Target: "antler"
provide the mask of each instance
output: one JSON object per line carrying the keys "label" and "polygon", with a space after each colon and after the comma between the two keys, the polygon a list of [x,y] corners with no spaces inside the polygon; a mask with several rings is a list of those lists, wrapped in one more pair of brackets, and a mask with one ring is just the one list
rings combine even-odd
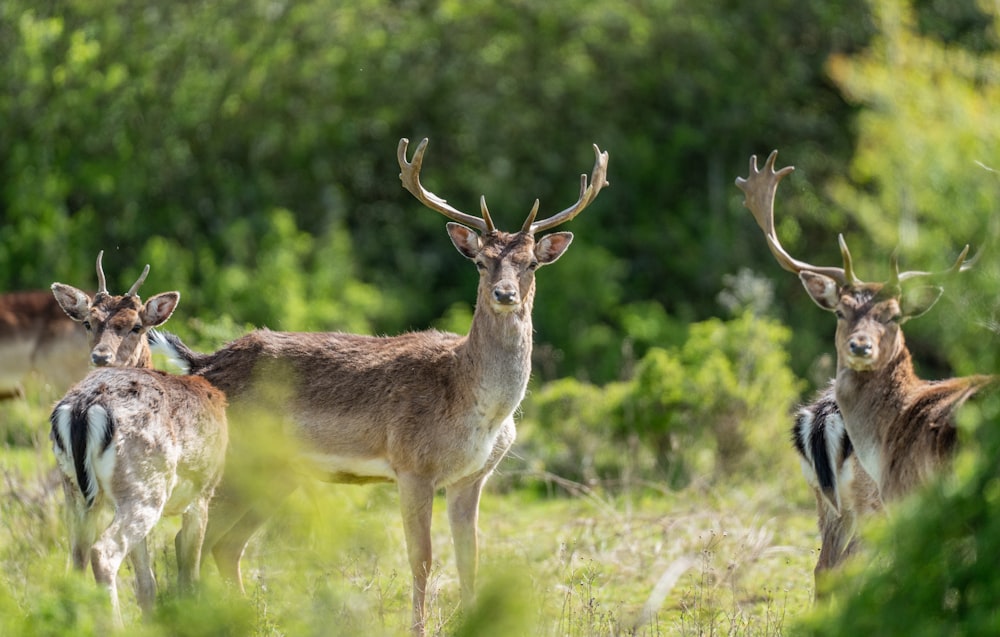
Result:
{"label": "antler", "polygon": [[102,265],[103,250],[98,253],[96,266],[98,282],[98,290],[96,295],[105,294],[109,294],[106,285],[106,281]]}
{"label": "antler", "polygon": [[737,177],[735,184],[745,193],[744,205],[751,211],[758,225],[764,233],[770,250],[781,267],[796,274],[802,271],[808,271],[829,276],[842,285],[853,285],[862,283],[854,274],[850,252],[842,235],[837,236],[844,264],[844,268],[816,266],[795,259],[782,247],[775,233],[773,220],[775,195],[778,183],[795,169],[791,166],[784,167],[776,172],[774,166],[778,151],[774,150],[768,157],[762,170],[757,169],[757,155],[750,156],[749,174],[747,178]]}
{"label": "antler", "polygon": [[421,141],[414,153],[412,162],[407,162],[406,155],[409,142],[408,138],[401,138],[397,151],[398,160],[401,170],[400,177],[403,187],[407,190],[426,206],[443,214],[447,217],[462,224],[475,228],[485,233],[493,232],[495,229],[485,202],[485,196],[480,197],[482,218],[478,218],[460,211],[447,204],[446,200],[423,188],[419,180],[419,175],[422,165],[424,154],[429,141],[426,137]]}
{"label": "antler", "polygon": [[607,151],[601,152],[595,143],[593,146],[596,157],[589,185],[586,173],[581,175],[580,197],[576,203],[562,211],[538,222],[534,221],[538,209],[539,203],[537,199],[528,217],[522,227],[521,232],[526,232],[532,234],[555,227],[572,219],[590,205],[603,187],[611,185],[606,179],[609,156]]}
{"label": "antler", "polygon": [[966,244],[953,265],[946,270],[935,272],[913,271],[907,271],[900,273],[898,263],[898,254],[894,251],[890,258],[892,271],[888,285],[898,285],[906,281],[921,278],[942,279],[966,271],[972,268],[979,259],[981,255],[981,250],[977,252],[975,256],[970,259],[966,258],[971,248]]}
{"label": "antler", "polygon": [[138,289],[142,284],[145,280],[151,267],[147,264],[139,277],[136,281],[126,293],[126,296],[132,296],[136,295]]}

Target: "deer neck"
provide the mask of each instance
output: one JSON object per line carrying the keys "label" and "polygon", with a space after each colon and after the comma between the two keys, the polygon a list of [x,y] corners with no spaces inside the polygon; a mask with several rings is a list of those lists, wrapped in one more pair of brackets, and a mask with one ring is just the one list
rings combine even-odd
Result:
{"label": "deer neck", "polygon": [[921,382],[915,373],[911,356],[901,339],[898,348],[887,363],[873,370],[859,371],[840,364],[835,384],[836,399],[844,420],[844,426],[865,468],[877,482],[883,463],[882,453],[889,429],[906,407],[910,399],[910,390]]}
{"label": "deer neck", "polygon": [[501,312],[495,311],[481,294],[468,335],[460,346],[459,359],[466,368],[466,377],[476,381],[473,385],[477,399],[484,407],[488,404],[499,412],[509,413],[519,404],[525,392],[530,374],[532,343],[532,298],[529,294],[516,310]]}

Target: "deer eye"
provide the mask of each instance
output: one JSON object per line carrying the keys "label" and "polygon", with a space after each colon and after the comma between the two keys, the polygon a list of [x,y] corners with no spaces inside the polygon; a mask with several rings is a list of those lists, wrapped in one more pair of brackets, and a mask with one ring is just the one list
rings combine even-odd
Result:
{"label": "deer eye", "polygon": [[845,315],[843,311],[838,309],[833,312],[838,320],[842,320],[845,319]]}
{"label": "deer eye", "polygon": [[142,324],[137,324],[132,327],[131,332],[131,333],[136,334],[140,333],[142,328]]}
{"label": "deer eye", "polygon": [[898,323],[902,322],[903,317],[902,314],[895,314],[891,316],[890,316],[888,320],[888,322],[894,323]]}
{"label": "deer eye", "polygon": [[539,265],[538,261],[533,261],[528,264],[527,269],[529,271],[535,271]]}
{"label": "deer eye", "polygon": [[485,263],[481,261],[476,261],[475,264],[477,268],[480,272],[482,272],[486,271],[487,267]]}
{"label": "deer eye", "polygon": [[82,324],[85,329],[85,330],[89,331],[93,328],[89,320],[85,320]]}

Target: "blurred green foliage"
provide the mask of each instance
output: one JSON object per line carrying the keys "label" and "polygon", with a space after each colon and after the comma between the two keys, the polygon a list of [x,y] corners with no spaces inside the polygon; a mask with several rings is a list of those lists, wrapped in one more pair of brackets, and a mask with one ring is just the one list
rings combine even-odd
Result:
{"label": "blurred green foliage", "polygon": [[[43,287],[55,280],[92,285],[93,259],[101,248],[112,285],[128,286],[145,261],[154,266],[144,290],[179,289],[183,304],[170,327],[186,336],[201,335],[183,319],[289,329],[340,329],[388,333],[427,327],[457,302],[473,303],[475,271],[448,246],[441,217],[423,208],[398,185],[395,151],[399,137],[432,139],[424,169],[425,184],[460,208],[476,212],[478,195],[485,193],[500,227],[516,229],[537,196],[546,215],[569,205],[577,195],[577,176],[592,166],[591,142],[611,151],[610,188],[571,225],[577,239],[565,260],[539,275],[537,379],[573,375],[600,383],[623,377],[622,367],[654,342],[624,343],[621,335],[655,304],[682,323],[719,314],[715,295],[723,276],[744,267],[776,272],[732,182],[751,154],[778,146],[811,174],[803,188],[816,188],[850,158],[853,107],[834,91],[823,68],[830,55],[858,52],[873,32],[862,0],[832,8],[820,0],[710,3],[683,1],[462,3],[448,1],[164,2],[10,0],[0,7],[0,289]],[[805,346],[795,363],[804,367],[826,341],[802,329]]]}

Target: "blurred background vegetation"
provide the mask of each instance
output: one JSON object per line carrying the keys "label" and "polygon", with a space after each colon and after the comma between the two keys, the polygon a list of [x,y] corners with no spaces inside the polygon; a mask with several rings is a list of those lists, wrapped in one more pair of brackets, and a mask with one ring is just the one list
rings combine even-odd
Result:
{"label": "blurred background vegetation", "polygon": [[790,405],[831,376],[833,319],[810,304],[795,277],[776,267],[732,180],[747,173],[748,156],[780,149],[778,164],[797,166],[778,192],[777,230],[789,252],[814,263],[839,265],[835,234],[845,233],[862,279],[886,279],[890,251],[898,248],[904,269],[942,269],[966,243],[987,249],[974,271],[951,282],[936,310],[907,326],[908,341],[925,376],[997,370],[998,196],[1000,192],[1000,26],[997,3],[984,0],[693,0],[460,2],[456,0],[252,1],[8,0],[0,5],[0,290],[45,288],[53,281],[95,286],[93,263],[101,249],[112,289],[126,289],[146,262],[153,266],[143,294],[178,289],[183,301],[168,327],[206,351],[252,327],[392,333],[433,326],[464,332],[472,315],[476,274],[445,238],[444,220],[415,201],[399,184],[395,152],[399,137],[431,139],[422,175],[428,188],[471,213],[484,193],[501,229],[517,229],[537,196],[544,216],[576,200],[579,175],[593,166],[592,142],[611,153],[608,190],[568,228],[577,238],[564,258],[538,275],[534,385],[524,408],[520,456],[528,465],[582,481],[624,479],[636,469],[679,486],[708,471],[764,473],[795,465],[785,440]]}

